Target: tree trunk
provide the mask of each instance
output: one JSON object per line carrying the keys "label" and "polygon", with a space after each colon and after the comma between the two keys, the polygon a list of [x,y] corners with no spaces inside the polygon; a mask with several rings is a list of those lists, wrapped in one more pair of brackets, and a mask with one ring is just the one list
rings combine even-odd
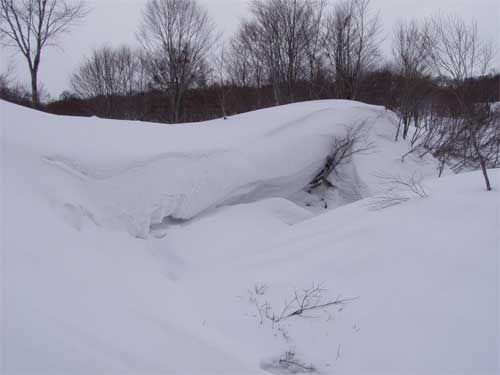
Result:
{"label": "tree trunk", "polygon": [[182,101],[183,93],[179,91],[175,94],[174,103],[174,116],[173,123],[176,124],[180,122]]}
{"label": "tree trunk", "polygon": [[39,98],[38,87],[37,77],[38,73],[37,69],[30,69],[31,77],[32,98],[32,104],[33,108],[38,108],[40,104]]}
{"label": "tree trunk", "polygon": [[484,160],[480,160],[482,161],[480,162],[483,175],[485,180],[486,186],[487,191],[492,191],[491,186],[488,174],[487,172],[486,163]]}
{"label": "tree trunk", "polygon": [[407,139],[410,125],[410,116],[409,114],[405,114],[403,118],[403,126],[404,124],[403,131],[403,139],[405,140]]}
{"label": "tree trunk", "polygon": [[400,116],[398,125],[396,134],[395,141],[397,142],[399,137],[401,126],[402,121],[401,116]]}
{"label": "tree trunk", "polygon": [[175,124],[177,121],[177,115],[178,117],[176,105],[177,103],[176,99],[175,94],[172,93],[170,97],[170,111],[169,120],[171,124]]}

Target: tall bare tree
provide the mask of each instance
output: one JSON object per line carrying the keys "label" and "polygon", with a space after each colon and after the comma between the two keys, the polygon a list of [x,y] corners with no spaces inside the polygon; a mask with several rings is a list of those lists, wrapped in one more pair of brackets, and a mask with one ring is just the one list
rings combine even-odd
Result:
{"label": "tall bare tree", "polygon": [[479,82],[476,78],[484,75],[488,70],[493,57],[492,45],[479,37],[477,24],[474,20],[469,23],[454,15],[438,15],[430,20],[431,34],[431,66],[434,74],[441,79],[440,89],[446,91],[454,99],[445,113],[431,114],[427,132],[415,149],[424,149],[424,154],[431,151],[442,163],[441,171],[446,163],[457,171],[467,168],[481,168],[487,191],[492,189],[491,182],[488,175],[488,168],[498,168],[500,161],[500,113],[492,107],[489,103],[481,102],[470,94],[478,91],[474,85]]}
{"label": "tall bare tree", "polygon": [[491,42],[480,38],[478,31],[477,21],[471,20],[469,23],[455,15],[445,15],[441,14],[431,19],[432,35],[432,66],[436,75],[447,79],[451,84],[457,99],[461,101],[465,99],[466,89],[463,84],[468,79],[484,75],[488,71],[494,56],[494,51]]}
{"label": "tall bare tree", "polygon": [[315,4],[314,18],[313,19],[309,29],[308,42],[306,46],[307,74],[307,79],[309,82],[309,99],[318,99],[318,95],[324,88],[326,76],[324,66],[323,40],[322,37],[324,21],[326,14],[327,0],[318,0]]}
{"label": "tall bare tree", "polygon": [[32,100],[33,106],[38,106],[40,102],[38,82],[38,73],[43,51],[45,47],[57,45],[59,36],[67,32],[74,23],[80,20],[89,12],[84,0],[73,1],[67,0],[0,0],[0,40],[3,45],[17,49],[27,61],[31,77]]}
{"label": "tall bare tree", "polygon": [[227,52],[227,48],[225,43],[221,43],[219,50],[217,54],[213,56],[213,60],[212,65],[213,65],[212,74],[212,84],[215,86],[217,94],[222,117],[226,120],[228,115],[227,108],[227,97],[229,96],[231,88],[230,81],[230,74],[228,68]]}
{"label": "tall bare tree", "polygon": [[[474,83],[473,78],[486,75],[494,56],[492,44],[479,36],[477,23],[474,19],[469,23],[455,15],[439,15],[432,19],[433,42],[432,57],[433,67],[436,74],[446,79],[451,92],[456,99],[457,105],[452,115],[456,120],[458,127],[457,131],[459,142],[453,142],[454,149],[458,148],[463,164],[476,161],[482,170],[487,190],[491,190],[491,185],[487,171],[488,167],[497,166],[500,140],[500,121],[497,112],[491,110],[490,104],[480,103],[467,96]],[[495,164],[490,164],[491,160],[495,160]]]}
{"label": "tall bare tree", "polygon": [[243,22],[240,27],[237,33],[231,40],[228,53],[228,68],[231,79],[234,84],[244,87],[253,87],[260,88],[263,84],[265,65],[262,51],[259,50],[259,38],[258,31],[254,24],[249,22]]}
{"label": "tall bare tree", "polygon": [[15,82],[13,76],[14,66],[12,62],[8,62],[5,68],[0,73],[0,99],[24,105],[29,105],[30,101],[30,93],[21,85]]}
{"label": "tall bare tree", "polygon": [[317,32],[318,13],[322,10],[323,1],[313,0],[253,0],[251,9],[253,18],[250,22],[257,35],[257,46],[267,66],[270,80],[274,90],[275,103],[294,102],[295,90],[297,81],[304,78],[307,67],[307,53],[313,50],[309,46],[315,42],[314,38]]}
{"label": "tall bare tree", "polygon": [[327,17],[324,38],[324,47],[335,79],[336,91],[336,97],[344,99],[356,99],[360,80],[363,74],[375,67],[379,54],[381,23],[378,13],[373,13],[370,9],[370,0],[345,0],[336,4],[331,14]]}
{"label": "tall bare tree", "polygon": [[427,78],[430,76],[430,63],[432,48],[432,39],[430,34],[428,21],[420,24],[415,19],[411,21],[397,25],[394,33],[393,42],[393,56],[395,68],[399,79],[397,102],[400,121],[396,135],[397,141],[403,124],[403,130],[402,135],[404,140],[408,137],[411,120],[418,129],[422,118],[423,102],[428,92]]}
{"label": "tall bare tree", "polygon": [[144,91],[146,87],[144,62],[140,53],[132,50],[125,45],[116,49],[106,46],[93,51],[92,55],[84,60],[77,70],[71,77],[71,85],[73,90],[79,97],[86,98],[102,98],[106,107],[104,113],[108,115],[112,114],[114,109],[113,106],[114,97],[130,95]]}
{"label": "tall bare tree", "polygon": [[149,60],[149,69],[152,80],[159,89],[167,93],[170,100],[171,115],[171,121],[177,123],[180,119],[182,100],[187,90],[196,83],[206,64],[210,50],[216,41],[215,27],[206,10],[199,5],[195,0],[148,0],[142,14],[142,20],[138,34],[138,38]]}
{"label": "tall bare tree", "polygon": [[252,65],[252,58],[251,51],[244,46],[241,38],[240,38],[238,33],[237,36],[232,38],[227,49],[227,69],[232,84],[242,87],[251,87],[255,82],[253,78]]}
{"label": "tall bare tree", "polygon": [[243,21],[237,33],[231,40],[228,56],[228,69],[232,83],[241,87],[252,87],[256,88],[256,105],[259,109],[262,103],[261,92],[261,88],[265,83],[269,70],[267,65],[264,51],[261,48],[261,38],[258,25],[253,21]]}

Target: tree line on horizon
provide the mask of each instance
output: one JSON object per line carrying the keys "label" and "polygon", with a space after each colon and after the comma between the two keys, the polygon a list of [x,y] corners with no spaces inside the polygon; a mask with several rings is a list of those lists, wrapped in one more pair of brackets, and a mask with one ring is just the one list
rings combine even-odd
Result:
{"label": "tree line on horizon", "polygon": [[444,110],[456,101],[453,88],[462,85],[468,86],[470,100],[483,101],[499,101],[499,75],[490,70],[494,55],[493,44],[480,38],[475,20],[468,22],[454,15],[441,14],[422,20],[411,20],[397,24],[392,37],[392,56],[386,60],[381,53],[382,26],[378,11],[371,8],[370,0],[253,0],[250,4],[250,12],[237,31],[227,42],[223,41],[207,11],[195,0],[150,0],[145,4],[137,34],[139,48],[106,46],[93,50],[80,64],[70,78],[71,89],[63,92],[58,100],[42,105],[40,101],[38,70],[44,49],[56,44],[58,36],[87,15],[89,10],[84,1],[54,0],[0,0],[0,39],[3,45],[16,48],[26,59],[31,75],[31,93],[11,84],[8,73],[0,74],[0,95],[4,98],[39,107],[55,113],[174,123],[206,120],[271,106],[301,101],[333,98],[357,100],[382,105],[400,112],[407,124],[417,107],[428,107],[431,101]]}

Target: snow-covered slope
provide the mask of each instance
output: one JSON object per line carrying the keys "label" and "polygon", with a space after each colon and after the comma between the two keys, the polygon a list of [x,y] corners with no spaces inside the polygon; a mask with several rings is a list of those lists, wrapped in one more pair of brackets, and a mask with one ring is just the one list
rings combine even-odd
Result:
{"label": "snow-covered slope", "polygon": [[[328,126],[370,117],[374,123],[370,135],[378,147],[372,154],[358,155],[345,168],[345,176],[359,180],[368,196],[376,189],[375,172],[433,173],[432,159],[422,165],[415,161],[399,161],[406,145],[392,142],[390,113],[382,109],[349,102],[320,102],[280,108],[239,116],[230,120],[183,127],[164,127],[91,119],[60,118],[2,104],[1,242],[2,246],[2,374],[262,374],[284,371],[287,351],[295,353],[290,371],[313,367],[320,373],[344,374],[497,374],[499,370],[499,284],[500,170],[490,171],[495,190],[485,193],[479,172],[424,181],[428,197],[374,211],[369,198],[317,215],[283,197],[300,188],[308,162],[326,157],[321,146],[335,133]],[[208,181],[202,197],[189,193],[185,201],[199,203],[190,221],[179,223],[172,220],[163,238],[136,239],[125,231],[112,231],[102,222],[118,211],[145,212],[155,193],[188,192],[191,182]],[[260,318],[259,306],[278,313],[294,294],[314,285],[322,284],[321,300],[356,299],[276,323]],[[218,149],[223,156],[189,159]],[[225,194],[236,187],[246,186],[244,194]],[[272,192],[260,190],[278,176]],[[283,171],[280,163],[293,158]]]}
{"label": "snow-covered slope", "polygon": [[[139,237],[147,237],[151,227],[172,219],[188,220],[202,212],[221,205],[253,201],[269,197],[289,197],[302,190],[322,168],[327,157],[331,153],[334,137],[342,136],[347,130],[365,121],[366,143],[373,144],[369,152],[354,155],[352,162],[341,169],[342,179],[332,205],[337,206],[372,194],[375,172],[408,173],[417,170],[423,175],[435,175],[435,161],[429,157],[424,160],[401,162],[400,158],[407,150],[407,144],[393,142],[396,120],[394,114],[382,108],[349,101],[317,101],[268,109],[201,124],[174,126],[94,119],[60,117],[39,113],[2,102],[0,108],[3,115],[3,143],[28,149],[40,157],[40,168],[46,169],[47,173],[54,174],[53,169],[60,170],[57,178],[45,179],[43,189],[58,210],[78,223],[89,218],[97,224],[126,230]],[[60,185],[72,186],[61,190]]]}

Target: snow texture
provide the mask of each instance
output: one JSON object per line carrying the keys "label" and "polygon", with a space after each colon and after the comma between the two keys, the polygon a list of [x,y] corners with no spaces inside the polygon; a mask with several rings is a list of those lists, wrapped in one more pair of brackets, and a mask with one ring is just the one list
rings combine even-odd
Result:
{"label": "snow texture", "polygon": [[[401,159],[409,145],[393,141],[395,116],[385,109],[342,100],[295,104],[236,116],[224,121],[174,126],[52,116],[1,102],[1,228],[2,310],[1,372],[9,375],[124,374],[245,374],[287,373],[311,370],[324,374],[499,374],[499,364],[500,170],[490,170],[494,191],[485,193],[480,172],[436,178],[435,160]],[[334,138],[359,121],[368,122],[368,136],[375,147],[370,153],[356,154],[330,178],[336,189],[312,194],[303,189],[321,168]],[[341,298],[357,298],[349,303],[319,312],[315,317],[294,317],[277,326],[259,317],[252,291],[263,290],[258,299],[278,312],[294,292],[310,287],[314,282],[323,285],[325,301]],[[422,174],[427,198],[415,197],[389,209],[372,210],[370,202],[381,190],[379,175],[409,175]],[[293,358],[296,364],[285,364],[282,358]]]}
{"label": "snow texture", "polygon": [[[319,101],[269,109],[200,124],[169,126],[120,121],[59,117],[39,113],[35,120],[31,111],[2,102],[0,109],[6,115],[3,138],[4,142],[29,148],[42,157],[44,169],[58,169],[71,188],[60,191],[61,182],[45,179],[44,189],[57,209],[79,226],[82,218],[87,217],[99,225],[126,230],[137,237],[146,238],[152,227],[169,221],[188,220],[205,211],[228,204],[256,201],[263,198],[278,197],[287,198],[303,190],[322,168],[327,157],[331,153],[334,137],[340,137],[349,129],[365,122],[366,142],[374,145],[370,151],[353,157],[351,162],[339,168],[337,180],[332,182],[337,188],[335,206],[371,195],[376,182],[373,177],[375,172],[410,173],[417,169],[424,175],[434,175],[436,166],[432,158],[417,162],[410,160],[403,165],[400,158],[407,146],[392,141],[396,119],[393,113],[383,108],[345,101]],[[26,145],[26,134],[30,134],[29,145]]]}

